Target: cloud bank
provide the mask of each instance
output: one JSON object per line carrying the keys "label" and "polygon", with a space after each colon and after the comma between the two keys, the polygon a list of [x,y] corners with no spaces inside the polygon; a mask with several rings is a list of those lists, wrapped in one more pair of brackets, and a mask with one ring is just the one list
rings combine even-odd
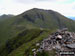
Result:
{"label": "cloud bank", "polygon": [[0,0],[0,13],[3,14],[13,14],[17,15],[23,12],[32,8],[40,8],[49,10],[53,10],[58,12],[66,16],[75,16],[75,0]]}

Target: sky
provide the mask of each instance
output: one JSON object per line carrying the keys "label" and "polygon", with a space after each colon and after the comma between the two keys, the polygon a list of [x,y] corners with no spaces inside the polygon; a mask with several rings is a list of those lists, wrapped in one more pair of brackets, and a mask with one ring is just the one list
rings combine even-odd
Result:
{"label": "sky", "polygon": [[26,11],[27,10],[34,8],[39,8],[49,10],[53,10],[58,12],[65,16],[71,16],[75,17],[75,0],[0,0],[0,15],[5,14],[12,14],[17,15],[22,13]]}

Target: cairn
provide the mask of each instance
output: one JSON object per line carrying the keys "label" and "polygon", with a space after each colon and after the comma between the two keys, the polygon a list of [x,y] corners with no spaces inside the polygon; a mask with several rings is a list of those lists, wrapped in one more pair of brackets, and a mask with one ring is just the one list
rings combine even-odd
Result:
{"label": "cairn", "polygon": [[[71,44],[73,48],[74,47],[73,44],[75,45],[75,33],[73,32],[69,32],[67,28],[63,28],[65,29],[57,30],[58,31],[50,35],[49,36],[49,37],[45,39],[39,44],[36,45],[40,45],[40,48],[38,49],[40,53],[42,50],[49,51],[53,49],[56,49],[58,51],[64,51],[66,49],[64,48],[65,46],[67,50],[67,46],[70,47],[71,47]],[[34,54],[34,56],[35,56],[35,55]]]}
{"label": "cairn", "polygon": [[75,33],[73,32],[69,32],[67,28],[63,28],[65,29],[57,30],[58,31],[54,33],[47,38],[42,41],[40,47],[40,49],[46,50],[46,51],[54,49],[60,49],[61,50],[63,45],[64,47],[65,45],[75,43]]}

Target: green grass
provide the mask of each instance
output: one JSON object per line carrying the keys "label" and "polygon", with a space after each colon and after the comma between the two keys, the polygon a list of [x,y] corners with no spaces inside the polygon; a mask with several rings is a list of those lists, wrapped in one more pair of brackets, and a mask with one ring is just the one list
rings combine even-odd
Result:
{"label": "green grass", "polygon": [[[31,51],[33,48],[36,48],[35,44],[42,41],[44,38],[47,38],[50,33],[55,32],[51,30],[29,29],[28,30],[24,30],[23,32],[20,33],[17,36],[11,39],[8,40],[8,44],[9,44],[9,46],[11,46],[11,48],[9,48],[9,49],[13,48],[13,50],[10,53],[8,53],[8,50],[7,50],[8,48],[5,45],[4,46],[2,46],[2,48],[0,50],[2,49],[2,51],[0,53],[1,56],[27,56],[31,54],[33,55],[32,51]],[[16,48],[16,47],[19,43],[22,43]],[[41,34],[39,34],[41,32]],[[14,41],[16,41],[15,43]],[[4,47],[4,49],[2,49]],[[35,37],[35,38],[34,38]],[[33,39],[32,38],[33,38]]]}
{"label": "green grass", "polygon": [[[42,41],[44,38],[47,38],[50,33],[53,32],[52,30],[28,29],[28,30],[25,30],[19,34],[18,34],[19,35],[7,41],[6,46],[4,45],[4,46],[2,46],[3,49],[2,50],[0,50],[0,52],[1,54],[0,54],[1,56],[23,56],[23,55],[28,55],[26,54],[27,49],[29,51],[28,54],[31,53],[31,49],[36,46],[35,45],[36,43]],[[4,47],[4,48],[3,48]]]}

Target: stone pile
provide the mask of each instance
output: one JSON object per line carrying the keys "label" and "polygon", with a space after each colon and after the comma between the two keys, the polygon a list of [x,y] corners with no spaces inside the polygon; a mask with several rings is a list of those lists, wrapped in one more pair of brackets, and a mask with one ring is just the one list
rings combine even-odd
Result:
{"label": "stone pile", "polygon": [[[40,43],[38,43],[35,45],[41,47],[36,50],[34,49],[32,50],[34,54],[34,56],[36,56],[37,52],[42,52],[43,50],[48,51],[52,50],[53,49],[57,50],[57,52],[61,51],[70,50],[66,47],[74,48],[75,50],[75,33],[73,32],[69,32],[67,28],[63,28],[65,29],[57,30],[57,32],[53,33],[52,34],[47,37],[49,38],[43,39],[44,40]],[[56,55],[59,56],[61,55]]]}
{"label": "stone pile", "polygon": [[46,51],[54,49],[60,50],[63,49],[62,46],[66,46],[67,44],[71,44],[75,43],[75,33],[73,32],[69,32],[67,28],[65,28],[61,30],[56,30],[58,31],[50,35],[49,36],[49,37],[45,39],[41,42],[40,49],[42,50],[46,50]]}

